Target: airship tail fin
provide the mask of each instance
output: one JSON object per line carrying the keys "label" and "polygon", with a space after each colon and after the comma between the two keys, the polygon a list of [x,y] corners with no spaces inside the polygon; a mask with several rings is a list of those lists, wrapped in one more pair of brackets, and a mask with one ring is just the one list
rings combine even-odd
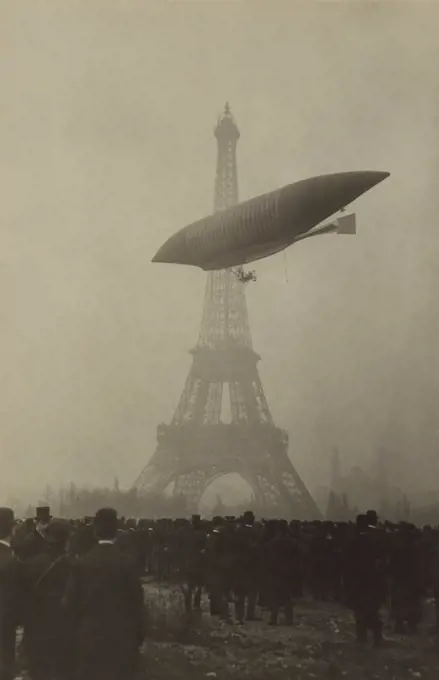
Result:
{"label": "airship tail fin", "polygon": [[356,216],[354,212],[350,214],[344,215],[336,220],[337,228],[337,234],[348,234],[352,235],[356,234]]}

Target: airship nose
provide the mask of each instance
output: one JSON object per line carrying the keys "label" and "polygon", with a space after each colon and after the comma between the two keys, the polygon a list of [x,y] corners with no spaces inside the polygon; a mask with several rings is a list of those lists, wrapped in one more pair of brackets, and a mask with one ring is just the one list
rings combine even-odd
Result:
{"label": "airship nose", "polygon": [[379,171],[354,171],[324,175],[297,182],[284,188],[281,195],[279,208],[285,224],[299,224],[304,231],[334,214],[352,202],[388,177],[391,173]]}
{"label": "airship nose", "polygon": [[359,171],[353,172],[342,173],[328,177],[328,188],[323,182],[322,189],[323,195],[327,191],[332,195],[331,199],[334,203],[337,211],[358,198],[388,177],[391,173],[379,171]]}
{"label": "airship nose", "polygon": [[390,172],[374,171],[357,171],[359,172],[341,173],[338,176],[344,186],[343,191],[352,192],[355,198],[369,190],[390,176]]}
{"label": "airship nose", "polygon": [[355,172],[349,172],[328,176],[328,186],[326,187],[323,181],[321,191],[324,197],[327,191],[331,196],[329,203],[333,200],[336,207],[336,211],[358,198],[388,177],[391,173],[378,171],[357,171]]}
{"label": "airship nose", "polygon": [[152,259],[152,262],[179,264],[191,264],[191,260],[189,251],[186,240],[186,236],[181,230],[170,237],[160,248]]}

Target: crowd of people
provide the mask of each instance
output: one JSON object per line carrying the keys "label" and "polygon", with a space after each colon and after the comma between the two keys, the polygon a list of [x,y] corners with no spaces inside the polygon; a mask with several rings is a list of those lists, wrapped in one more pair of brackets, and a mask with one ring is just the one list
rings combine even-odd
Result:
{"label": "crowd of people", "polygon": [[356,522],[310,522],[278,520],[256,521],[253,513],[247,512],[241,517],[216,517],[208,522],[195,515],[191,520],[161,520],[146,527],[145,568],[159,581],[178,581],[184,586],[186,610],[200,607],[202,588],[208,592],[211,612],[227,622],[243,623],[256,618],[256,613],[268,612],[268,624],[278,626],[280,609],[284,613],[283,624],[293,625],[293,602],[308,596],[318,600],[330,600],[346,606],[355,613],[357,643],[366,643],[368,631],[372,633],[374,644],[379,647],[383,641],[380,609],[386,604],[395,633],[416,634],[421,623],[423,598],[432,595],[436,603],[436,621],[439,630],[439,531],[429,526],[420,529],[409,523],[380,523],[376,512],[372,510],[357,516]]}
{"label": "crowd of people", "polygon": [[244,624],[268,613],[270,625],[294,625],[294,602],[305,596],[339,602],[354,611],[357,642],[364,645],[370,630],[375,646],[383,644],[381,608],[386,603],[396,633],[416,634],[421,621],[423,598],[430,594],[435,598],[437,621],[439,625],[439,531],[429,526],[420,529],[409,523],[380,523],[374,510],[358,516],[355,522],[312,522],[277,520],[257,521],[251,511],[240,517],[216,517],[208,521],[195,514],[191,519],[121,519],[113,508],[103,508],[93,517],[74,520],[52,518],[48,507],[37,508],[35,519],[15,520],[13,510],[0,507],[0,680],[14,680],[16,669],[16,641],[18,629],[24,632],[18,655],[33,680],[129,680],[134,679],[146,630],[142,580],[146,575],[160,582],[179,583],[183,589],[186,612],[201,611],[203,590],[208,594],[210,613],[228,623]]}
{"label": "crowd of people", "polygon": [[145,635],[144,596],[137,566],[131,555],[118,547],[119,521],[115,510],[104,508],[96,513],[90,533],[91,539],[87,549],[76,550],[75,541],[81,532],[82,524],[50,517],[50,508],[37,508],[36,519],[15,523],[12,509],[0,507],[0,680],[13,680],[17,672],[17,631],[20,627],[24,633],[19,656],[32,680],[130,680],[136,676],[139,653]]}

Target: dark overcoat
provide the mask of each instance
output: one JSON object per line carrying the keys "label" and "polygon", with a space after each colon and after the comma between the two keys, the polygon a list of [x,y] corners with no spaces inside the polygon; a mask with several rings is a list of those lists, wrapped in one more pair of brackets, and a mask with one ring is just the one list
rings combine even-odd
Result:
{"label": "dark overcoat", "polygon": [[15,655],[16,629],[21,617],[22,606],[21,583],[21,566],[19,560],[15,557],[12,548],[0,542],[0,680],[11,680],[15,675]]}
{"label": "dark overcoat", "polygon": [[140,647],[144,637],[144,607],[143,592],[135,564],[130,556],[123,553],[116,545],[109,543],[99,543],[88,553],[77,560],[72,570],[65,597],[65,606],[75,623],[77,648],[78,680],[131,680],[136,674]]}
{"label": "dark overcoat", "polygon": [[73,658],[73,640],[68,617],[62,604],[70,572],[72,560],[60,550],[50,550],[26,561],[22,566],[25,598],[24,617],[24,643],[32,679],[57,677],[64,678],[70,677]]}

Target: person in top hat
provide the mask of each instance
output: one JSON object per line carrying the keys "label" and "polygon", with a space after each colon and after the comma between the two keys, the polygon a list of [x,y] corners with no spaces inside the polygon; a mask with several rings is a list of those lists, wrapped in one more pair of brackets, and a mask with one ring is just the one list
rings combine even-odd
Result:
{"label": "person in top hat", "polygon": [[50,507],[46,506],[41,506],[36,508],[36,526],[26,537],[18,550],[18,554],[21,559],[24,560],[30,559],[43,552],[46,550],[46,544],[45,537],[47,528],[51,520]]}
{"label": "person in top hat", "polygon": [[23,563],[23,578],[26,596],[26,603],[24,633],[24,643],[30,674],[33,680],[65,680],[71,676],[72,668],[72,637],[67,617],[62,602],[70,572],[71,562],[66,550],[71,529],[70,522],[62,519],[53,519],[46,528],[46,550]]}
{"label": "person in top hat", "polygon": [[298,594],[299,549],[298,545],[289,529],[288,523],[284,520],[272,520],[267,523],[265,530],[264,543],[262,553],[264,582],[270,613],[270,625],[276,626],[278,622],[279,610],[283,607],[286,625],[293,625],[293,597]]}
{"label": "person in top hat", "polygon": [[144,637],[144,610],[143,591],[136,570],[136,566],[130,556],[122,552],[115,543],[118,526],[117,512],[111,508],[103,508],[96,513],[94,523],[97,545],[76,561],[71,573],[64,600],[67,610],[76,622],[75,637],[77,641],[76,657],[78,662],[77,675],[78,680],[133,680],[136,674],[139,653]]}
{"label": "person in top hat", "polygon": [[21,579],[20,564],[11,547],[11,541],[14,524],[14,514],[12,509],[3,507],[0,510],[0,680],[12,680],[15,676],[15,655],[16,629],[20,619],[21,609]]}
{"label": "person in top hat", "polygon": [[257,620],[256,611],[257,596],[260,582],[260,552],[257,533],[254,527],[255,517],[253,512],[249,510],[244,513],[237,526],[235,536],[235,547],[233,561],[232,587],[235,599],[235,613],[237,621],[242,623],[245,617],[248,621]]}
{"label": "person in top hat", "polygon": [[364,644],[367,640],[368,631],[372,632],[375,646],[381,646],[383,642],[382,631],[382,622],[380,618],[380,609],[385,599],[385,575],[382,568],[382,547],[376,539],[374,528],[369,525],[370,517],[367,513],[358,515],[356,519],[356,535],[348,542],[345,552],[345,572],[344,577],[346,592],[346,604],[353,610],[355,618],[357,643]]}
{"label": "person in top hat", "polygon": [[202,591],[205,580],[205,565],[206,534],[201,521],[201,516],[198,514],[193,514],[191,518],[191,524],[186,524],[181,526],[176,537],[178,560],[180,573],[184,586],[184,592],[185,608],[187,612],[191,611],[192,607],[197,611],[201,611],[201,603]]}
{"label": "person in top hat", "polygon": [[52,517],[49,506],[40,506],[36,508],[36,518],[37,523],[47,527],[51,521]]}
{"label": "person in top hat", "polygon": [[368,521],[368,526],[371,528],[376,528],[379,520],[377,512],[374,510],[367,510],[366,515],[366,517]]}

